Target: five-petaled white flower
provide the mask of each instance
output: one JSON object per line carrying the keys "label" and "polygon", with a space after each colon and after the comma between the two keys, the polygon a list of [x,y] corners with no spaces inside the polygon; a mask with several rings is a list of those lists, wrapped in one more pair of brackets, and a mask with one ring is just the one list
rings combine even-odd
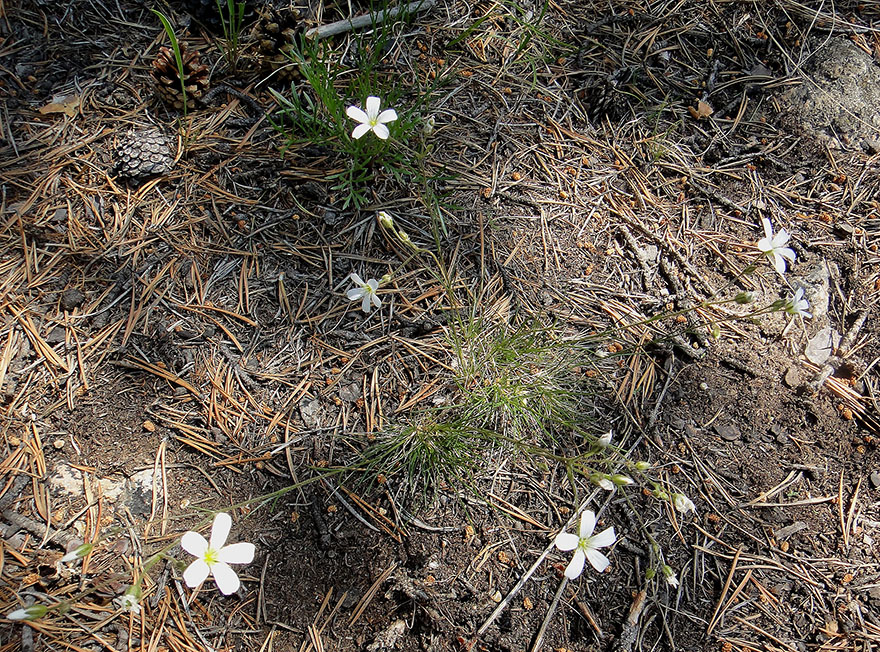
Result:
{"label": "five-petaled white flower", "polygon": [[613,545],[616,539],[614,529],[610,527],[596,535],[592,535],[596,524],[596,517],[594,511],[586,510],[581,515],[579,530],[577,535],[561,531],[556,537],[555,542],[556,547],[563,551],[575,550],[574,556],[566,568],[564,574],[570,580],[576,579],[582,572],[585,564],[585,560],[589,560],[594,569],[601,573],[609,566],[610,562],[604,554],[600,553],[597,549]]}
{"label": "five-petaled white flower", "polygon": [[398,117],[396,111],[390,108],[380,112],[381,101],[379,97],[369,96],[366,101],[366,111],[354,106],[350,106],[345,110],[348,117],[360,123],[352,132],[352,139],[359,139],[371,130],[379,138],[383,140],[388,139],[390,133],[386,124],[395,121]]}
{"label": "five-petaled white flower", "polygon": [[358,286],[347,291],[347,296],[349,300],[354,301],[360,299],[362,300],[361,309],[366,313],[370,313],[371,309],[371,304],[377,308],[381,307],[381,301],[376,293],[380,283],[375,279],[369,279],[365,283],[358,274],[352,273],[349,278]]}
{"label": "five-petaled white flower", "polygon": [[232,519],[227,513],[216,513],[213,523],[209,543],[201,534],[191,531],[185,533],[181,539],[181,547],[191,554],[197,557],[184,572],[183,577],[187,585],[193,589],[203,583],[210,573],[212,575],[221,593],[228,596],[238,590],[240,581],[236,573],[228,564],[248,564],[254,559],[255,545],[247,542],[224,545],[231,529]]}
{"label": "five-petaled white flower", "polygon": [[795,252],[790,248],[784,246],[789,242],[790,236],[785,229],[781,229],[780,232],[774,235],[771,223],[768,218],[762,218],[762,222],[765,234],[764,238],[758,241],[757,245],[759,250],[771,259],[776,270],[780,275],[784,275],[786,270],[786,259],[794,263],[796,256]]}
{"label": "five-petaled white flower", "polygon": [[676,510],[683,514],[693,511],[694,512],[696,511],[694,503],[686,496],[679,493],[673,494],[673,503]]}
{"label": "five-petaled white flower", "polygon": [[801,287],[796,290],[794,295],[787,299],[783,307],[786,313],[802,317],[812,318],[812,314],[807,310],[810,306],[808,301],[804,297],[804,289]]}

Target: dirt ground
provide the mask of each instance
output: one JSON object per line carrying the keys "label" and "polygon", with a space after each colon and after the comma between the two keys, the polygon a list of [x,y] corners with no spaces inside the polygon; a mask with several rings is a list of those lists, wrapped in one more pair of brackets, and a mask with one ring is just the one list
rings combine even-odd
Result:
{"label": "dirt ground", "polygon": [[[66,605],[29,624],[0,620],[0,651],[61,650],[723,650],[875,650],[880,646],[880,484],[877,303],[880,298],[880,4],[776,1],[443,2],[394,26],[378,76],[400,90],[400,108],[438,77],[443,80],[421,113],[434,119],[429,161],[444,227],[432,221],[424,188],[376,169],[362,209],[346,208],[330,177],[343,163],[324,147],[283,147],[270,88],[289,94],[290,82],[247,53],[235,74],[227,69],[204,3],[0,0],[0,534],[0,614],[35,603]],[[565,466],[486,447],[483,467],[466,487],[436,476],[430,490],[412,485],[398,468],[354,472],[360,454],[423,405],[439,406],[456,392],[453,330],[459,313],[478,314],[487,334],[539,320],[569,338],[604,333],[594,369],[582,369],[583,413],[598,434],[613,428],[622,456],[652,463],[655,476],[694,499],[697,514],[684,517],[639,484],[607,495],[582,478],[570,483]],[[180,578],[187,555],[174,543],[215,509],[234,514],[233,537],[258,547],[238,593],[224,598],[209,581],[195,593]],[[162,9],[188,47],[199,51],[213,87],[232,87],[183,115],[157,98],[150,69],[166,37],[151,7]],[[567,558],[551,542],[586,500],[618,534],[608,571],[561,584]],[[119,177],[119,149],[134,128],[168,133],[174,160],[166,174],[136,182]],[[789,232],[797,258],[783,279],[757,249],[764,217]],[[380,290],[382,307],[366,315],[344,297],[353,271],[366,278],[393,277]],[[296,32],[370,10],[364,3],[304,4]],[[450,272],[445,286],[430,255],[412,256],[377,225],[383,209]],[[747,313],[785,297],[803,286],[813,318]],[[332,56],[354,61],[364,33],[348,31],[327,41]],[[121,612],[112,599],[144,573],[141,613]],[[654,544],[678,575],[678,587],[646,575]],[[83,540],[97,543],[84,563],[62,564],[59,557]],[[578,453],[586,443],[562,435],[558,455]],[[727,301],[743,291],[755,295],[751,305]],[[143,567],[161,549],[170,556]]]}

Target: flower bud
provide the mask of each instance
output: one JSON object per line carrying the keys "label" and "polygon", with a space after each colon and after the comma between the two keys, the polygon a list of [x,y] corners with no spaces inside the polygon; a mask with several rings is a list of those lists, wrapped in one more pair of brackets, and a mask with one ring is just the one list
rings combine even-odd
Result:
{"label": "flower bud", "polygon": [[14,620],[29,621],[38,619],[46,615],[48,608],[41,604],[35,604],[25,608],[16,610],[6,615],[7,620]]}
{"label": "flower bud", "polygon": [[635,463],[635,467],[637,471],[643,472],[651,468],[652,466],[651,464],[645,461],[640,461]]}
{"label": "flower bud", "polygon": [[735,298],[735,302],[742,305],[747,304],[754,302],[756,296],[751,292],[745,291],[737,294]]}
{"label": "flower bud", "polygon": [[619,474],[611,476],[611,480],[615,485],[622,486],[626,486],[634,484],[634,480],[628,476]]}
{"label": "flower bud", "polygon": [[434,116],[429,116],[424,122],[422,129],[425,136],[429,136],[433,134],[435,127],[436,121]]}
{"label": "flower bud", "polygon": [[381,226],[385,228],[390,230],[394,228],[394,223],[393,219],[391,215],[384,211],[379,211],[377,215],[377,219]]}
{"label": "flower bud", "polygon": [[63,563],[70,562],[85,557],[94,547],[94,545],[90,543],[84,543],[63,556],[60,561]]}

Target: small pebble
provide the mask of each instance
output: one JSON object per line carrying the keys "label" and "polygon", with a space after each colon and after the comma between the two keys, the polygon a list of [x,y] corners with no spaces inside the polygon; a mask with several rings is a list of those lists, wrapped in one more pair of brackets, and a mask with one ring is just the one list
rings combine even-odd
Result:
{"label": "small pebble", "polygon": [[76,308],[81,306],[85,300],[85,296],[83,292],[75,288],[71,288],[63,292],[61,298],[61,306],[64,311],[71,311]]}
{"label": "small pebble", "polygon": [[737,441],[742,435],[742,434],[738,427],[732,424],[716,424],[712,427],[718,435],[725,441]]}
{"label": "small pebble", "polygon": [[53,441],[53,447],[59,450],[63,448],[65,445],[65,440],[60,438]]}
{"label": "small pebble", "polygon": [[880,487],[880,472],[875,471],[870,474],[869,479],[872,487],[876,489]]}

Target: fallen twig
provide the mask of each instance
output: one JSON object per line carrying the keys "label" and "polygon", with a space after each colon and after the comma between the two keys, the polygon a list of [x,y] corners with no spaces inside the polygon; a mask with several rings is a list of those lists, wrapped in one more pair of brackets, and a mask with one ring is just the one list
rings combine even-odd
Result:
{"label": "fallen twig", "polygon": [[376,14],[366,14],[350,19],[345,19],[307,30],[305,34],[306,39],[319,40],[350,31],[367,27],[379,25],[404,13],[412,13],[429,10],[436,4],[436,0],[417,0],[402,7],[395,7]]}

